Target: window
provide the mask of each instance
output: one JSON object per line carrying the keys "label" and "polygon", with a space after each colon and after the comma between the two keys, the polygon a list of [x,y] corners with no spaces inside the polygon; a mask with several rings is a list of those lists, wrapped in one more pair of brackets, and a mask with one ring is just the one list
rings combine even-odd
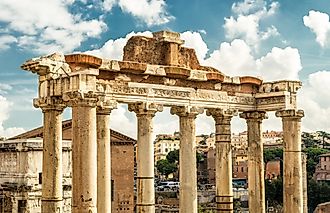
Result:
{"label": "window", "polygon": [[18,213],[24,213],[26,209],[26,202],[28,201],[24,200],[18,200]]}
{"label": "window", "polygon": [[39,173],[38,180],[39,180],[39,184],[42,184],[42,173]]}
{"label": "window", "polygon": [[113,202],[114,200],[114,180],[111,180],[111,198]]}

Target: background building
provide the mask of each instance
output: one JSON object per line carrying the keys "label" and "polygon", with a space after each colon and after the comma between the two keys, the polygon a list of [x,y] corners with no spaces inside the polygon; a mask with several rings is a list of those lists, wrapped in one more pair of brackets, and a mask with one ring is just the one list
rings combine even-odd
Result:
{"label": "background building", "polygon": [[314,175],[314,179],[317,181],[330,181],[330,153],[326,153],[319,156],[319,162],[316,168]]}
{"label": "background building", "polygon": [[[41,211],[42,161],[42,145],[43,129],[41,127],[0,142],[0,213],[21,213],[26,212],[37,213]],[[112,212],[132,212],[134,207],[134,146],[135,140],[116,131],[111,130],[111,162],[112,184]],[[72,163],[71,154],[72,124],[71,120],[63,121],[63,208],[63,212],[71,212],[71,180],[72,174],[71,167]]]}

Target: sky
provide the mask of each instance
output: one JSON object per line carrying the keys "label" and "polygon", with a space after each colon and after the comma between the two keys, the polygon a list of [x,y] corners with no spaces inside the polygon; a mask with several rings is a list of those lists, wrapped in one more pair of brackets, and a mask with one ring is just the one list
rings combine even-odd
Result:
{"label": "sky", "polygon": [[[9,137],[42,125],[42,113],[40,109],[35,109],[32,104],[32,99],[37,97],[38,80],[36,75],[20,69],[20,65],[28,59],[57,52],[67,53],[84,52],[106,58],[122,60],[122,49],[132,35],[151,35],[152,31],[169,30],[181,33],[181,38],[185,40],[185,46],[195,48],[197,56],[201,64],[215,67],[230,76],[249,75],[261,77],[266,81],[270,81],[286,79],[302,81],[303,86],[298,93],[298,106],[306,112],[302,122],[302,130],[308,132],[321,130],[330,132],[330,69],[330,0],[243,0],[239,1],[227,0],[55,0],[0,0],[0,136]],[[120,104],[111,114],[110,124],[113,129],[136,138],[137,127],[135,114],[127,111],[127,106]],[[163,112],[157,113],[154,119],[154,134],[171,134],[179,129],[178,117],[170,114],[169,109],[165,108]],[[196,118],[197,134],[209,134],[214,131],[214,120],[203,113]],[[263,130],[281,130],[281,118],[275,118],[274,113],[268,113],[269,119],[263,121]],[[232,132],[241,132],[247,128],[244,120],[234,117],[232,121]],[[70,109],[66,109],[62,119],[71,119]]]}

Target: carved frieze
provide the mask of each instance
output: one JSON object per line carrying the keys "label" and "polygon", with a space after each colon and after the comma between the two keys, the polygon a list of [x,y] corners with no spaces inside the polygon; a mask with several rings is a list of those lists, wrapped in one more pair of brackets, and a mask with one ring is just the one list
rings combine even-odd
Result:
{"label": "carved frieze", "polygon": [[160,97],[167,97],[184,98],[189,98],[191,93],[186,91],[171,90],[165,89],[152,89],[153,92],[155,96]]}
{"label": "carved frieze", "polygon": [[75,106],[83,106],[96,107],[98,102],[98,95],[95,93],[91,91],[87,92],[78,91],[75,91],[71,92],[67,92],[64,94],[63,95],[63,99],[66,103],[67,101],[68,106],[72,107]]}
{"label": "carved frieze", "polygon": [[257,98],[256,100],[256,104],[259,105],[269,105],[281,103],[285,103],[286,99],[286,97],[284,96],[274,96],[276,97],[271,97]]}
{"label": "carved frieze", "polygon": [[125,86],[118,86],[120,85],[111,87],[111,92],[114,93],[124,94],[131,95],[147,95],[148,93],[148,88],[129,87]]}

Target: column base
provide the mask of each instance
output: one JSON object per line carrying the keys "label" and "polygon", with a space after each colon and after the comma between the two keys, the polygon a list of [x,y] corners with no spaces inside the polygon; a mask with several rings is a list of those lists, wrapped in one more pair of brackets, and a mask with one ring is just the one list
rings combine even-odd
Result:
{"label": "column base", "polygon": [[72,207],[72,213],[97,213],[97,207],[78,207],[80,208],[76,207]]}
{"label": "column base", "polygon": [[216,196],[216,204],[217,208],[216,209],[218,213],[222,213],[222,212],[226,213],[230,212],[232,213],[233,211],[233,196],[231,195],[223,195],[219,196]]}
{"label": "column base", "polygon": [[136,212],[139,213],[154,213],[155,211],[155,204],[136,204]]}
{"label": "column base", "polygon": [[62,213],[63,211],[62,203],[62,199],[58,200],[59,199],[43,199],[41,202],[41,212],[44,213],[48,213],[52,212],[57,213]]}

